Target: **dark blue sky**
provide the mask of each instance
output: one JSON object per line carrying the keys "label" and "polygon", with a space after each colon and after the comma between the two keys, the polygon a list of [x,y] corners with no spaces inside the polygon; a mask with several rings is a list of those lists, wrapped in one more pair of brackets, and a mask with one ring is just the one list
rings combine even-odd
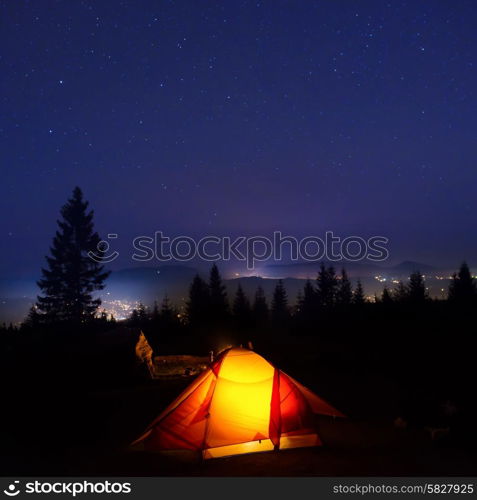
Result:
{"label": "dark blue sky", "polygon": [[477,40],[477,5],[474,0],[422,1],[221,1],[16,1],[1,1],[1,170],[0,197],[2,203],[0,272],[6,275],[35,273],[43,262],[60,208],[76,184],[81,186],[96,212],[97,229],[102,233],[119,232],[124,245],[130,236],[160,230],[174,234],[269,234],[275,229],[300,236],[332,230],[339,234],[382,234],[391,238],[391,258],[424,260],[432,264],[458,264],[463,257],[474,263],[476,250]]}

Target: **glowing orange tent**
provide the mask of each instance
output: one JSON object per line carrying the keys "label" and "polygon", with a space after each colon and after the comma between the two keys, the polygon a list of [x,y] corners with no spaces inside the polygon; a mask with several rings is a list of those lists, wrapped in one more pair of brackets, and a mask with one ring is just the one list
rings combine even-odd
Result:
{"label": "glowing orange tent", "polygon": [[211,366],[203,373],[170,405],[163,411],[134,444],[140,444],[145,450],[171,450],[184,449],[202,451],[203,458],[210,458],[296,447],[318,446],[322,443],[313,425],[313,413],[335,416],[344,416],[308,389],[275,367],[255,352],[241,348],[234,348],[223,352]]}

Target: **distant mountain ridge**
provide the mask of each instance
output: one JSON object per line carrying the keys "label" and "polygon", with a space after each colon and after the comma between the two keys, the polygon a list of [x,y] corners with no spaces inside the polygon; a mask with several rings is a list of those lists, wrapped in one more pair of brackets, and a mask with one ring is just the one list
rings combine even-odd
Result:
{"label": "distant mountain ridge", "polygon": [[433,266],[426,264],[418,262],[410,261],[404,261],[399,264],[388,269],[398,272],[410,273],[415,271],[419,271],[424,274],[430,272],[437,270],[437,268]]}
{"label": "distant mountain ridge", "polygon": [[317,262],[312,262],[285,264],[274,264],[263,267],[266,275],[272,277],[289,277],[314,278],[318,272],[322,263],[326,266],[332,266],[337,270],[344,268],[350,276],[359,277],[369,277],[376,274],[392,274],[398,277],[409,274],[418,270],[422,273],[428,273],[437,269],[433,266],[423,263],[411,261],[404,261],[394,266],[386,266],[362,261],[358,262],[340,261],[321,261]]}

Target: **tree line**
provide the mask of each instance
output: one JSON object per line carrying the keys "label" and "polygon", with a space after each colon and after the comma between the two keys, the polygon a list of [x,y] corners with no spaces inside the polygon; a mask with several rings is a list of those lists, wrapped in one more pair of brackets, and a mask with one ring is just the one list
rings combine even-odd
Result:
{"label": "tree line", "polygon": [[[239,282],[234,295],[230,301],[217,265],[213,264],[207,281],[198,274],[192,280],[183,314],[166,296],[160,308],[156,302],[151,310],[140,303],[138,308],[134,309],[128,321],[132,326],[156,326],[166,331],[170,329],[178,330],[182,325],[198,329],[207,327],[211,328],[223,326],[227,324],[239,329],[273,326],[281,328],[292,322],[296,325],[312,324],[323,315],[359,312],[365,310],[372,313],[372,307],[410,307],[417,308],[431,302],[444,302],[440,299],[431,299],[429,295],[424,277],[418,270],[411,273],[406,283],[401,281],[392,289],[385,286],[381,294],[374,296],[372,300],[367,299],[360,279],[354,288],[345,269],[338,274],[333,267],[322,264],[315,280],[307,280],[293,305],[290,304],[283,280],[278,280],[269,305],[263,289],[260,285],[251,299],[245,293]],[[458,272],[453,274],[448,290],[447,303],[457,305],[477,305],[477,285],[468,266],[464,261]]]}
{"label": "tree line", "polygon": [[[270,326],[282,329],[292,322],[297,326],[312,327],[320,317],[335,313],[358,312],[371,307],[360,281],[353,287],[345,269],[338,273],[332,266],[321,265],[315,280],[307,280],[295,303],[291,306],[283,281],[278,280],[269,305],[262,287],[258,287],[253,297],[248,297],[239,283],[230,303],[218,266],[213,264],[207,281],[197,274],[191,283],[185,308],[178,310],[166,296],[160,307],[156,302],[151,309],[141,305],[133,311],[128,323],[134,326],[150,325],[171,332],[177,331],[185,326],[196,329],[230,326],[240,330]],[[95,326],[101,328],[116,321],[100,310],[101,302],[97,295],[105,286],[106,280],[110,273],[106,271],[99,258],[91,259],[91,251],[100,258],[104,251],[100,246],[100,238],[93,225],[94,212],[90,210],[80,188],[76,187],[71,197],[61,209],[61,216],[41,278],[38,282],[41,293],[22,326],[30,329],[68,325],[72,327]],[[431,302],[423,275],[416,269],[406,283],[400,282],[393,290],[385,287],[380,295],[374,297],[374,305],[381,307],[418,307]],[[451,279],[446,302],[459,305],[475,305],[477,301],[477,285],[465,261]],[[13,329],[4,325],[3,329]]]}

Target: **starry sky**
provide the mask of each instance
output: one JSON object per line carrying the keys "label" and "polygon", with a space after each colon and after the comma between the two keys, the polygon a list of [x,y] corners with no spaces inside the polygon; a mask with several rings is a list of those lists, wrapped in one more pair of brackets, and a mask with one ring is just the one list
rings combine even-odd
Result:
{"label": "starry sky", "polygon": [[195,237],[207,235],[270,234],[274,229],[300,237],[330,230],[343,235],[383,235],[389,238],[392,261],[408,259],[457,266],[464,257],[472,264],[477,250],[476,214],[477,76],[477,5],[474,0],[392,1],[375,0],[265,1],[132,1],[2,0],[0,33],[1,161],[0,273],[4,276],[38,273],[54,232],[59,209],[76,185],[80,185],[96,213],[96,226],[101,234],[119,233],[118,245],[129,245],[131,237],[160,230],[171,235],[185,234]]}

